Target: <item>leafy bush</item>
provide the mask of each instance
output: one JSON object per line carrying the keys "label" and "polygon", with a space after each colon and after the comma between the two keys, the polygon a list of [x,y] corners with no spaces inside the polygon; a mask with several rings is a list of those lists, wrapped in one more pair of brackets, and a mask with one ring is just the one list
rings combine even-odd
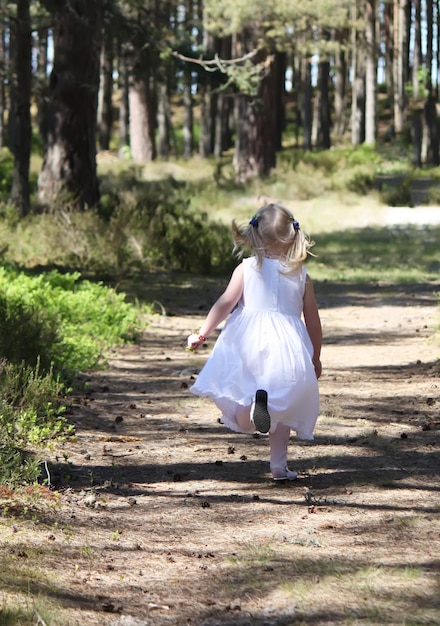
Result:
{"label": "leafy bush", "polygon": [[112,275],[167,266],[171,270],[179,269],[200,273],[224,272],[230,269],[232,242],[229,227],[209,219],[207,213],[191,207],[191,196],[196,193],[193,186],[170,179],[163,181],[141,182],[128,172],[117,179],[117,188],[112,187],[111,181],[106,181],[102,186],[102,199],[99,209],[78,212],[70,210],[67,205],[59,206],[50,213],[30,216],[9,228],[0,224],[0,250],[5,245],[5,259],[24,265],[46,265],[51,264],[97,275]]}
{"label": "leafy bush", "polygon": [[89,369],[98,366],[105,356],[106,350],[126,339],[133,339],[139,326],[139,317],[135,308],[125,301],[125,295],[117,293],[102,284],[80,279],[80,273],[63,274],[54,271],[34,277],[6,268],[0,268],[0,310],[1,356],[16,364],[24,363],[34,367],[39,363],[42,370],[46,372],[52,367],[57,374],[62,373],[65,378],[71,377],[76,370]]}
{"label": "leafy bush", "polygon": [[62,416],[64,409],[61,403],[64,387],[52,373],[40,374],[39,367],[33,368],[13,365],[2,359],[0,363],[0,483],[16,484],[35,481],[39,475],[40,469],[38,456],[28,451],[29,445],[38,446],[48,439],[71,433],[73,429]]}
{"label": "leafy bush", "polygon": [[76,370],[96,368],[102,363],[108,348],[128,339],[134,339],[140,324],[139,312],[125,300],[125,296],[98,283],[82,280],[79,273],[62,274],[56,271],[34,277],[3,267],[0,274],[0,482],[13,484],[35,480],[39,472],[38,457],[26,452],[30,446],[39,446],[48,439],[72,432],[63,416],[64,408],[62,403],[66,392],[65,385],[74,377]]}

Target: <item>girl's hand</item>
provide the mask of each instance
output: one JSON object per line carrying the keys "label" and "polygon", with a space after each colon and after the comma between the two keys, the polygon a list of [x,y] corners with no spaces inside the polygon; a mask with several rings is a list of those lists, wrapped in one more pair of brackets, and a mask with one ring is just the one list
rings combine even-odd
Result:
{"label": "girl's hand", "polygon": [[319,379],[321,375],[322,371],[322,366],[321,362],[319,358],[313,360],[313,364],[314,366],[317,379]]}
{"label": "girl's hand", "polygon": [[206,338],[200,335],[196,334],[191,334],[187,339],[187,348],[190,350],[197,350],[201,344],[202,345],[206,339]]}

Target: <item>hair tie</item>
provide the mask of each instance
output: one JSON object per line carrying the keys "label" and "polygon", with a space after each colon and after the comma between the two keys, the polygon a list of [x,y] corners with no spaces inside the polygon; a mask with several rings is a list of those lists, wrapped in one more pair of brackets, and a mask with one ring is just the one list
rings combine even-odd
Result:
{"label": "hair tie", "polygon": [[298,232],[300,229],[300,225],[298,221],[293,218],[292,217],[293,225],[295,232]]}
{"label": "hair tie", "polygon": [[249,225],[251,225],[256,228],[258,228],[258,220],[260,216],[257,212],[252,218],[249,223]]}

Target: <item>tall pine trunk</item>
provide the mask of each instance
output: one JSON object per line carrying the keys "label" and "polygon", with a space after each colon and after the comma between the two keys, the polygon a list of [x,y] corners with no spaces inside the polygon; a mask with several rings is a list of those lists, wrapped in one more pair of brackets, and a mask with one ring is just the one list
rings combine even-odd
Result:
{"label": "tall pine trunk", "polygon": [[6,43],[5,40],[5,23],[2,17],[0,24],[0,148],[6,145],[5,111],[6,109],[6,96],[5,89],[7,69]]}
{"label": "tall pine trunk", "polygon": [[336,34],[337,48],[335,56],[335,75],[334,110],[334,131],[337,136],[341,137],[345,134],[346,126],[347,89],[348,79],[348,72],[347,55],[343,45],[347,37],[347,31],[338,30]]}
{"label": "tall pine trunk", "polygon": [[407,52],[408,48],[407,35],[408,26],[407,23],[407,4],[408,0],[394,0],[394,61],[393,73],[394,93],[394,125],[395,131],[398,135],[403,131],[406,113],[406,102],[405,87],[408,76],[407,70],[408,66],[408,59]]}
{"label": "tall pine trunk", "polygon": [[[365,43],[362,38],[362,34],[357,30],[356,26],[352,26],[352,74],[353,78],[352,85],[351,127],[352,144],[356,146],[360,145],[365,140]],[[352,20],[354,24],[358,18],[355,5],[352,10]]]}
{"label": "tall pine trunk", "polygon": [[329,83],[330,65],[329,60],[325,59],[319,62],[319,144],[324,149],[330,149],[331,145],[330,133],[331,121],[330,107],[329,88]]}
{"label": "tall pine trunk", "polygon": [[273,70],[273,59],[257,57],[257,62],[267,61],[264,79],[262,79],[257,97],[253,97],[243,94],[237,97],[238,102],[237,111],[236,146],[233,160],[236,180],[243,183],[253,178],[266,176],[276,164],[276,111],[274,91],[276,83],[275,74]]}
{"label": "tall pine trunk", "polygon": [[14,21],[12,34],[14,41],[14,69],[12,80],[16,86],[14,106],[15,132],[11,140],[11,144],[14,157],[14,163],[12,179],[11,201],[17,208],[22,217],[28,214],[30,208],[29,175],[32,130],[30,109],[31,101],[31,53],[32,47],[30,9],[30,0],[18,0],[16,20]]}
{"label": "tall pine trunk", "polygon": [[127,56],[127,46],[123,44],[119,46],[118,64],[119,86],[120,95],[119,98],[119,150],[120,156],[127,156],[122,153],[130,145],[129,128],[129,82]]}
{"label": "tall pine trunk", "polygon": [[156,151],[154,135],[154,129],[151,124],[151,118],[152,114],[151,109],[153,105],[151,89],[148,78],[146,79],[132,79],[129,89],[129,119],[131,152],[134,163],[141,163],[153,160],[156,156]]}
{"label": "tall pine trunk", "polygon": [[376,0],[367,0],[365,18],[366,46],[365,79],[365,143],[369,145],[374,145],[376,141],[377,118],[377,62],[376,39]]}
{"label": "tall pine trunk", "polygon": [[103,44],[101,50],[100,73],[100,80],[97,117],[98,121],[98,126],[99,146],[101,150],[109,150],[110,144],[113,121],[113,60],[114,56],[113,43],[113,36],[111,28],[108,28],[103,37]]}
{"label": "tall pine trunk", "polygon": [[58,12],[55,16],[54,25],[54,63],[50,78],[47,123],[47,139],[45,147],[44,160],[38,183],[39,198],[42,203],[51,204],[62,194],[67,197],[72,207],[80,208],[97,205],[99,194],[96,170],[96,109],[99,78],[99,65],[103,12],[103,0],[70,0],[58,3]]}
{"label": "tall pine trunk", "polygon": [[313,111],[313,92],[311,75],[312,73],[312,67],[309,58],[304,58],[304,67],[303,85],[304,93],[302,111],[303,139],[303,146],[305,150],[312,150]]}

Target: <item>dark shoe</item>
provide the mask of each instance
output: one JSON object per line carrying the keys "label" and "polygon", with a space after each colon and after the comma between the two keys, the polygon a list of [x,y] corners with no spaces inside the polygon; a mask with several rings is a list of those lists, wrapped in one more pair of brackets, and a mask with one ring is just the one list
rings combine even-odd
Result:
{"label": "dark shoe", "polygon": [[271,425],[271,418],[267,407],[268,395],[265,390],[257,390],[254,401],[251,408],[250,418],[255,427],[256,430],[262,433],[268,433]]}

